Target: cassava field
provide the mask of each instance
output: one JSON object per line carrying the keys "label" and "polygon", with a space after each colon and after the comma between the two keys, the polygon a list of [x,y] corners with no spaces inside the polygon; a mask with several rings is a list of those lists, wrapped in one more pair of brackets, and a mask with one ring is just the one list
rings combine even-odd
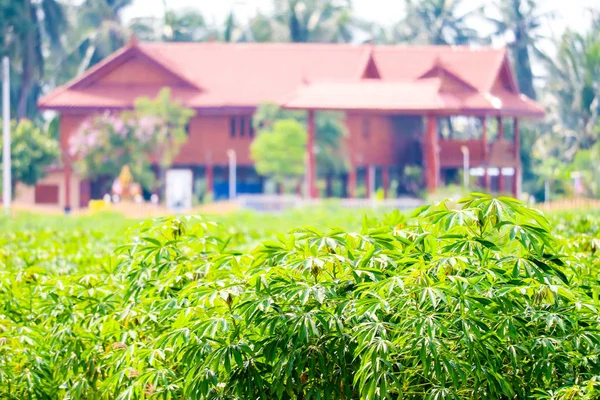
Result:
{"label": "cassava field", "polygon": [[272,215],[240,214],[214,219],[194,216],[138,222],[107,214],[76,218],[25,215],[0,221],[0,399],[518,399],[600,399],[600,261],[600,215],[554,213],[546,216],[513,200],[476,195],[457,203],[443,202],[409,214],[345,211],[330,207]]}

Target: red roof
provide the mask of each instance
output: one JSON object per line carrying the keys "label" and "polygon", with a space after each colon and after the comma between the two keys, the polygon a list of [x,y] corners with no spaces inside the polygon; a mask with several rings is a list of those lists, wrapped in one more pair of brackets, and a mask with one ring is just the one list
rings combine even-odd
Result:
{"label": "red roof", "polygon": [[439,93],[440,85],[440,80],[435,78],[404,82],[391,82],[375,79],[340,82],[316,82],[303,86],[293,95],[289,101],[282,103],[286,108],[297,109],[303,109],[356,110],[393,111],[400,110],[411,111],[438,110],[446,105]]}
{"label": "red roof", "polygon": [[[123,68],[132,59],[139,58],[170,79],[174,97],[193,108],[254,107],[263,102],[273,102],[289,106],[321,109],[345,106],[350,109],[421,110],[436,110],[467,103],[472,110],[481,108],[492,112],[497,111],[486,99],[491,92],[517,111],[537,115],[543,112],[533,101],[520,99],[517,93],[495,93],[493,89],[507,58],[505,49],[434,46],[417,47],[409,46],[381,46],[342,44],[179,43],[131,43],[79,77],[40,99],[39,106],[44,109],[87,108],[130,108],[136,96],[153,96],[164,84],[139,82],[120,84],[102,82],[103,77],[119,68]],[[432,79],[432,69],[436,67],[446,73],[449,85],[457,88],[457,98],[448,98],[443,75],[436,81]],[[373,82],[362,78],[378,78],[378,82]]]}
{"label": "red roof", "polygon": [[438,78],[427,78],[414,81],[404,82],[389,82],[378,80],[364,80],[348,82],[316,82],[300,88],[283,106],[292,109],[351,110],[362,110],[413,113],[418,112],[454,115],[461,114],[482,114],[532,116],[539,116],[544,114],[544,110],[538,105],[523,95],[502,91],[492,94],[466,90],[462,92],[444,90],[442,80]]}

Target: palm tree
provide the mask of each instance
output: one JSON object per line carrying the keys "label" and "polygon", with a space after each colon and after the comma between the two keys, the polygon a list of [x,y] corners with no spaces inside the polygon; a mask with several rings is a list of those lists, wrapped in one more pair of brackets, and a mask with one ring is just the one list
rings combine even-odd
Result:
{"label": "palm tree", "polygon": [[548,58],[539,47],[540,42],[547,38],[540,33],[540,27],[553,15],[541,12],[535,0],[505,0],[496,3],[500,18],[486,17],[494,26],[494,35],[508,41],[519,87],[522,92],[529,97],[535,99],[536,95],[534,84],[534,78],[531,65],[531,57],[537,57],[543,60]]}
{"label": "palm tree", "polygon": [[586,34],[581,34],[568,30],[562,36],[555,61],[548,64],[551,74],[548,84],[548,89],[556,99],[556,113],[563,129],[573,132],[573,137],[577,138],[576,149],[586,149],[592,146],[599,139],[598,120],[600,113],[600,32],[596,29],[592,29]]}
{"label": "palm tree", "polygon": [[62,6],[57,0],[17,0],[3,3],[0,7],[2,14],[2,33],[1,42],[2,52],[11,57],[14,72],[12,83],[16,90],[16,115],[18,119],[33,116],[36,109],[35,102],[40,92],[41,82],[44,75],[45,58],[43,54],[49,50],[53,53],[60,54],[63,48],[62,39],[66,26],[66,21]]}
{"label": "palm tree", "polygon": [[442,45],[462,45],[481,41],[477,31],[469,26],[469,20],[479,13],[481,9],[477,9],[466,12],[460,12],[464,5],[463,0],[405,0],[406,12],[406,17],[394,27],[392,34],[392,40],[396,42],[406,42],[419,44]]}
{"label": "palm tree", "polygon": [[82,4],[71,8],[71,15],[73,19],[74,27],[69,38],[70,50],[66,56],[59,63],[57,70],[62,72],[55,83],[60,83],[81,73],[118,49],[122,47],[131,34],[131,30],[123,25],[120,15],[124,8],[131,4],[133,0],[83,0]]}
{"label": "palm tree", "polygon": [[147,41],[188,42],[194,42],[203,41],[214,37],[218,35],[215,29],[209,27],[203,15],[197,10],[191,8],[176,11],[168,8],[166,0],[163,0],[164,13],[162,17],[155,17],[137,18],[132,20],[129,27],[140,39]]}
{"label": "palm tree", "polygon": [[352,16],[350,0],[335,1],[327,0],[275,0],[275,14],[272,21],[274,33],[286,31],[285,38],[275,37],[281,41],[302,42],[349,42],[354,38],[354,34],[357,29],[363,30],[368,29],[368,25]]}
{"label": "palm tree", "polygon": [[276,21],[270,16],[259,12],[250,19],[246,25],[241,24],[236,18],[233,9],[228,15],[226,19],[223,32],[222,37],[225,42],[275,42],[288,41],[286,26]]}

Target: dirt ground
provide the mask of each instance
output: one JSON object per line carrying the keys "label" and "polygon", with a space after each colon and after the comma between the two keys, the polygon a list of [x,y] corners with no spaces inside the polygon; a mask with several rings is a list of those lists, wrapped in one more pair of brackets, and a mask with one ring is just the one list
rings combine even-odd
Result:
{"label": "dirt ground", "polygon": [[[79,216],[88,215],[101,211],[117,212],[128,218],[140,219],[145,218],[153,218],[177,214],[163,206],[146,203],[141,204],[122,202],[124,203],[112,204],[98,208],[95,210],[88,208],[75,209],[71,211],[70,215]],[[199,206],[185,212],[185,214],[215,214],[219,215],[232,213],[240,209],[238,202],[222,201]],[[12,208],[12,213],[27,212],[42,214],[50,214],[59,215],[64,214],[63,208],[52,206],[43,206],[37,205],[35,206],[13,203]]]}

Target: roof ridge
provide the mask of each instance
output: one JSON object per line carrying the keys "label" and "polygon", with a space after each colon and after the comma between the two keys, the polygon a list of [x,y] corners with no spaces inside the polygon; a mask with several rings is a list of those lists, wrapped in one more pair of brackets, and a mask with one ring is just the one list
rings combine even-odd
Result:
{"label": "roof ridge", "polygon": [[470,89],[479,92],[479,89],[472,84],[452,68],[442,61],[441,57],[437,54],[431,67],[419,77],[418,76],[417,80],[423,79],[428,77],[426,76],[436,70],[440,70],[445,72],[445,75],[447,75],[454,80],[459,82]]}
{"label": "roof ridge", "polygon": [[[502,57],[490,81],[486,86],[486,91],[491,91],[497,78],[498,78],[504,66],[508,61],[508,50],[505,46],[502,53]],[[516,87],[516,91],[519,92],[518,84],[517,83],[515,75],[514,77],[514,72],[512,68],[510,68],[511,79]]]}
{"label": "roof ridge", "polygon": [[175,75],[190,85],[199,89],[198,85],[191,80],[181,69],[176,66],[169,60],[164,57],[160,54],[156,54],[156,52],[150,52],[153,54],[148,54],[146,49],[142,49],[141,46],[137,46],[139,50],[147,56],[153,59],[158,63]]}
{"label": "roof ridge", "polygon": [[476,53],[477,52],[503,52],[506,48],[499,48],[491,46],[453,45],[415,45],[399,43],[400,44],[381,44],[363,43],[359,44],[355,43],[322,43],[318,42],[300,43],[272,42],[175,42],[140,42],[139,47],[176,47],[191,46],[214,47],[279,47],[288,48],[301,47],[349,49],[360,49],[371,48],[374,50],[391,50],[400,48],[404,50],[417,51],[429,51],[436,50],[440,52],[461,51]]}

